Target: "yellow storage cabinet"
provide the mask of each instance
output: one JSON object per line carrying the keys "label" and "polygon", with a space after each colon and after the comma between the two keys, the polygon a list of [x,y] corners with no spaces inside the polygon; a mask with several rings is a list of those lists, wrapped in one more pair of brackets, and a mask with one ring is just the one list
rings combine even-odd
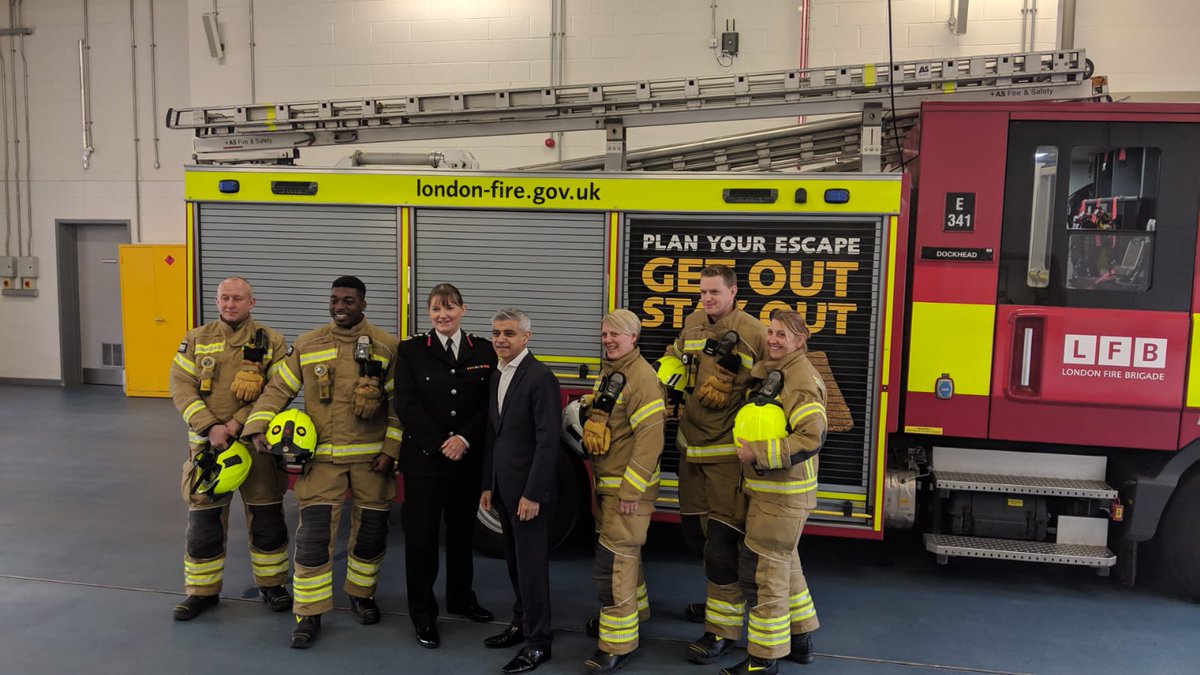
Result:
{"label": "yellow storage cabinet", "polygon": [[187,329],[187,278],[186,251],[183,245],[134,244],[120,246],[120,266],[122,317],[125,349],[125,392],[127,396],[169,397],[169,370],[172,359]]}

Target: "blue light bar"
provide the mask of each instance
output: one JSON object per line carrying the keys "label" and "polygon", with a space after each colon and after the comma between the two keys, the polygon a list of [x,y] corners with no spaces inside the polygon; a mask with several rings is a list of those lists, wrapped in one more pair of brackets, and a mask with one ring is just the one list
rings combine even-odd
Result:
{"label": "blue light bar", "polygon": [[847,204],[850,198],[850,193],[848,189],[840,188],[836,188],[834,189],[827,189],[824,194],[824,199],[826,203],[835,204]]}

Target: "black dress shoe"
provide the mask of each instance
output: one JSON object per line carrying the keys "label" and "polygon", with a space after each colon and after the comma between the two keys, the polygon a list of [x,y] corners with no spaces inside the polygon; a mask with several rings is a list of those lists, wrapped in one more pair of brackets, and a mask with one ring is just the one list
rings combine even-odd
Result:
{"label": "black dress shoe", "polygon": [[507,675],[532,671],[540,665],[551,659],[551,652],[548,648],[542,649],[527,646],[520,651],[512,660],[501,669],[501,672]]}
{"label": "black dress shoe", "polygon": [[435,623],[427,626],[416,626],[416,640],[424,647],[430,649],[435,649],[439,647],[440,643],[440,635]]}
{"label": "black dress shoe", "polygon": [[719,675],[748,675],[752,674],[759,675],[777,675],[778,671],[778,661],[773,659],[762,659],[754,656],[750,656],[735,666],[721,670]]}
{"label": "black dress shoe", "polygon": [[701,624],[705,623],[706,603],[690,603],[685,608],[685,619],[689,622]]}
{"label": "black dress shoe", "polygon": [[592,638],[599,638],[599,618],[594,617],[585,624],[585,633]]}
{"label": "black dress shoe", "polygon": [[371,598],[360,598],[353,596],[349,596],[351,611],[355,614],[361,624],[366,625],[374,624],[379,622],[381,618],[381,613],[375,601]]}
{"label": "black dress shoe", "polygon": [[275,586],[271,587],[260,587],[259,589],[261,598],[271,611],[276,612],[281,612],[289,610],[292,608],[293,601],[292,597],[283,586]]}
{"label": "black dress shoe", "polygon": [[219,596],[215,595],[207,596],[201,596],[189,595],[182,601],[174,606],[173,611],[173,618],[177,621],[189,621],[195,618],[201,614],[206,610],[217,605],[219,601]]}
{"label": "black dress shoe", "polygon": [[814,658],[813,644],[811,638],[811,633],[792,634],[791,643],[791,652],[786,658],[791,661],[802,664],[808,664],[813,662]]}
{"label": "black dress shoe", "polygon": [[298,649],[306,649],[312,646],[320,632],[321,628],[321,619],[320,615],[310,616],[305,616],[295,615],[296,622],[290,637],[290,647]]}
{"label": "black dress shoe", "polygon": [[484,644],[488,648],[496,649],[507,648],[521,644],[525,642],[525,637],[521,626],[510,625],[500,633],[494,636],[489,637],[484,640]]}
{"label": "black dress shoe", "polygon": [[447,613],[467,618],[473,622],[486,623],[494,620],[494,614],[476,603],[472,603],[464,607],[462,606],[452,606],[447,608]]}
{"label": "black dress shoe", "polygon": [[594,655],[585,661],[585,666],[588,672],[594,674],[601,675],[614,672],[621,668],[630,657],[632,653],[621,655],[610,654],[601,650],[597,650]]}
{"label": "black dress shoe", "polygon": [[698,664],[710,664],[718,660],[723,656],[734,649],[736,645],[734,640],[722,638],[707,631],[701,638],[689,644],[687,658],[690,662]]}

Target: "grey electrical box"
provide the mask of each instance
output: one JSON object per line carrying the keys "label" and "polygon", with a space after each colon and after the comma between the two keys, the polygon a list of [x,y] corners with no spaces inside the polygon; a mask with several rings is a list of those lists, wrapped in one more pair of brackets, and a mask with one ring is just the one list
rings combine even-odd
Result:
{"label": "grey electrical box", "polygon": [[13,256],[0,256],[0,278],[11,278],[16,276],[16,258]]}
{"label": "grey electrical box", "polygon": [[738,50],[739,36],[737,32],[723,32],[721,39],[721,51],[726,54],[733,56],[737,56]]}
{"label": "grey electrical box", "polygon": [[18,258],[18,277],[29,279],[34,279],[38,277],[38,258],[34,256],[23,256]]}

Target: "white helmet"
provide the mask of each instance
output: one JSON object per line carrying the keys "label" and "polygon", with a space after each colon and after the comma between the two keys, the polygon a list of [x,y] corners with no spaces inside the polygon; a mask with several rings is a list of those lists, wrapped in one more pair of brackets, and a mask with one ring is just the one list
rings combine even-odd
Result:
{"label": "white helmet", "polygon": [[570,402],[564,409],[562,413],[562,425],[561,436],[566,444],[582,458],[588,455],[582,445],[583,432],[581,418],[581,401],[577,399]]}

